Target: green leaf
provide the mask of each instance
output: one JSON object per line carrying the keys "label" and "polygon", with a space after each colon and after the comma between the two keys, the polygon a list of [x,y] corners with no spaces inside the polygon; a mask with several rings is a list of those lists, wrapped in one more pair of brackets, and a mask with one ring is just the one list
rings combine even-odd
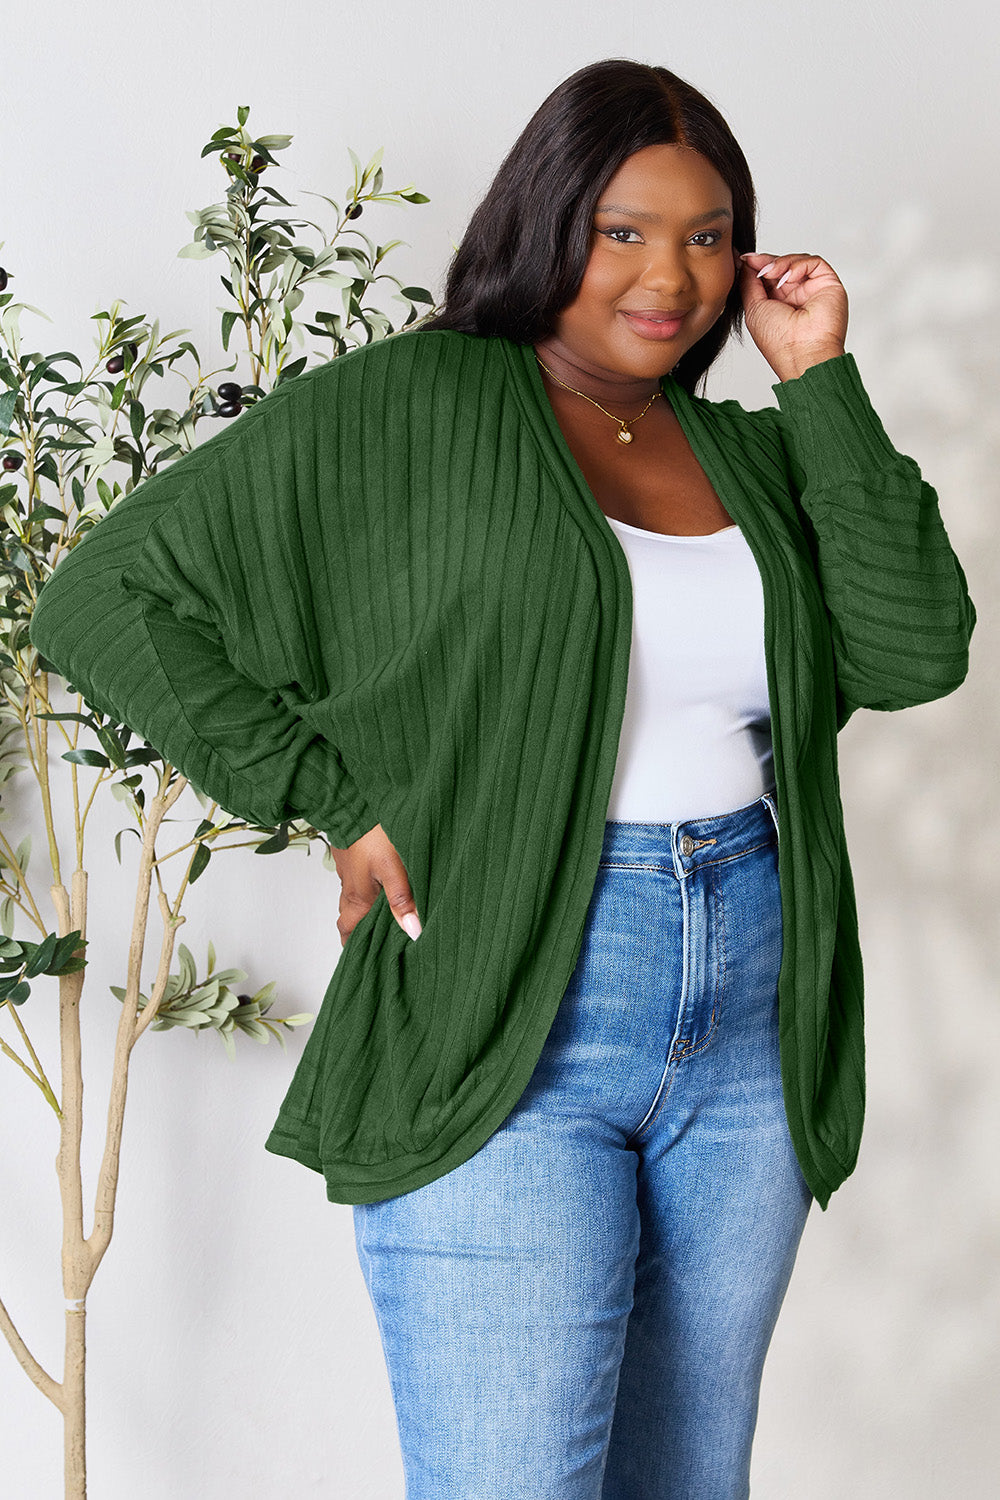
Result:
{"label": "green leaf", "polygon": [[[218,970],[214,977],[221,986],[230,986],[234,983],[242,983],[248,978],[247,973],[240,968]],[[214,948],[210,951],[214,967]]]}
{"label": "green leaf", "polygon": [[75,952],[81,946],[85,947],[86,943],[81,940],[81,934],[79,928],[59,938],[56,944],[52,959],[46,970],[49,974],[56,975],[68,972],[76,972],[78,967],[84,967],[84,961],[79,962],[73,970],[64,967],[79,957]]}
{"label": "green leaf", "polygon": [[58,941],[58,935],[50,932],[29,958],[24,969],[25,978],[30,979],[45,971],[50,963]]}
{"label": "green leaf", "polygon": [[91,749],[84,748],[71,750],[62,754],[61,758],[68,761],[85,765],[110,769],[111,763],[107,757]]}
{"label": "green leaf", "polygon": [[[148,765],[162,758],[159,753],[150,748],[141,748],[127,751],[125,758],[125,768],[137,765]],[[127,783],[131,785],[134,781],[141,781],[141,778],[128,778]]]}
{"label": "green leaf", "polygon": [[178,949],[179,956],[180,986],[182,991],[192,991],[196,983],[196,967],[192,954],[184,943],[180,943]]}
{"label": "green leaf", "polygon": [[212,851],[208,844],[201,842],[192,860],[189,877],[189,885],[195,882],[208,865]]}
{"label": "green leaf", "polygon": [[11,389],[0,396],[0,433],[7,436],[11,429],[11,423],[18,395],[17,389]]}
{"label": "green leaf", "polygon": [[254,854],[270,854],[280,852],[287,848],[289,840],[288,833],[288,822],[283,820],[274,836],[264,841],[253,850]]}
{"label": "green leaf", "polygon": [[266,1044],[269,1039],[269,1032],[260,1022],[252,1020],[248,1020],[238,1022],[240,1028],[245,1034],[249,1035],[263,1044]]}
{"label": "green leaf", "polygon": [[141,443],[145,422],[145,409],[137,399],[133,398],[130,405],[129,420],[132,437],[137,443]]}
{"label": "green leaf", "polygon": [[131,827],[122,829],[115,835],[114,844],[118,863],[121,864],[121,838],[126,833],[132,833],[141,840],[141,836],[137,828]]}
{"label": "green leaf", "polygon": [[285,366],[282,370],[279,380],[279,385],[288,380],[295,378],[304,368],[307,362],[306,358],[303,357]]}
{"label": "green leaf", "polygon": [[217,252],[212,248],[208,248],[203,242],[197,241],[181,248],[176,258],[206,259]]}
{"label": "green leaf", "polygon": [[94,727],[98,738],[111,760],[118,769],[125,769],[125,755],[124,750],[117,736],[105,727],[98,725]]}
{"label": "green leaf", "polygon": [[36,712],[34,717],[42,719],[78,721],[92,727],[96,727],[96,722],[93,713],[85,714],[70,712],[64,713],[42,712]]}
{"label": "green leaf", "polygon": [[12,896],[7,896],[0,903],[0,929],[6,938],[12,937],[14,921],[14,904]]}
{"label": "green leaf", "polygon": [[66,519],[65,513],[47,504],[38,503],[26,518],[28,526],[39,520],[49,519],[63,523]]}
{"label": "green leaf", "polygon": [[239,313],[231,310],[223,311],[222,320],[222,342],[224,350],[228,352],[229,346],[229,341],[233,326],[239,319]]}

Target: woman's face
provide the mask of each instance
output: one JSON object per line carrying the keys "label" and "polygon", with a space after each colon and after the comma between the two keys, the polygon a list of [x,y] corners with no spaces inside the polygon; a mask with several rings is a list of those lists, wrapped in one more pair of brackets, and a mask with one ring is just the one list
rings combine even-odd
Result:
{"label": "woman's face", "polygon": [[[709,330],[722,313],[737,273],[732,238],[732,196],[727,184],[707,159],[691,148],[658,143],[632,154],[609,180],[595,211],[589,258],[576,298],[556,316],[555,346],[581,368],[600,374],[652,379],[666,373]],[[684,314],[679,322],[648,322],[635,315],[644,312],[659,316],[670,311]]]}

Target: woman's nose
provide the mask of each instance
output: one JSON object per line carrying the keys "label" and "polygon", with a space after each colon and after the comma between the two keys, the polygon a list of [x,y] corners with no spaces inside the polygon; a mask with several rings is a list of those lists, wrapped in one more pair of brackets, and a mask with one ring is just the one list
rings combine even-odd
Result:
{"label": "woman's nose", "polygon": [[663,251],[650,258],[641,279],[642,284],[652,287],[681,290],[691,283],[691,271],[686,259],[682,253],[671,251]]}

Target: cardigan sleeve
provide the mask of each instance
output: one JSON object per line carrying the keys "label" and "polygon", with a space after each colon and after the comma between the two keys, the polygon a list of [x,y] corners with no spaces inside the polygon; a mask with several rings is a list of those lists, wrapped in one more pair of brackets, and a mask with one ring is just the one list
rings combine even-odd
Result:
{"label": "cardigan sleeve", "polygon": [[[294,607],[270,613],[281,586],[261,587],[270,559],[258,551],[254,577],[246,564],[275,531],[293,528],[290,477],[282,438],[293,416],[282,386],[229,427],[135,487],[66,552],[39,591],[28,634],[41,654],[93,708],[139,733],[201,791],[237,817],[266,826],[301,818],[344,848],[378,822],[334,745],[296,709],[306,696],[278,665],[296,658],[288,633],[298,614]],[[261,639],[274,642],[270,660],[252,644]]]}
{"label": "cardigan sleeve", "polygon": [[891,711],[940,698],[958,687],[967,675],[969,644],[976,618],[963,569],[952,549],[939,510],[937,493],[922,477],[916,461],[896,451],[871,403],[851,353],[810,366],[799,378],[772,385],[780,405],[774,413],[795,482],[833,632],[841,724],[859,707]]}

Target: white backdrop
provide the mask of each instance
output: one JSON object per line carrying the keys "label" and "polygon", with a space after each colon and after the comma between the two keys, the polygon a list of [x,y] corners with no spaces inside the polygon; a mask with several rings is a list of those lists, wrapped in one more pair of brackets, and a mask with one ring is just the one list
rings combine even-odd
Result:
{"label": "white backdrop", "polygon": [[[980,613],[970,681],[953,697],[900,715],[859,714],[842,737],[844,798],[857,879],[868,980],[869,1114],[858,1168],[823,1213],[813,1208],[766,1369],[753,1468],[758,1500],[986,1499],[996,1495],[1000,1232],[997,957],[996,634],[1000,236],[992,99],[996,28],[982,4],[844,0],[831,5],[625,3],[510,0],[493,6],[384,0],[367,10],[312,0],[277,7],[253,0],[226,9],[180,0],[172,7],[44,0],[6,12],[0,113],[0,253],[15,298],[45,309],[53,323],[25,317],[25,348],[92,350],[92,313],[114,299],[191,334],[210,367],[220,366],[218,262],[176,259],[192,232],[184,211],[222,199],[225,183],[200,146],[245,103],[253,132],[295,134],[273,181],[304,217],[323,217],[310,189],[343,200],[351,145],[364,161],[382,145],[387,187],[416,184],[429,205],[368,212],[366,232],[407,241],[386,267],[439,295],[447,256],[505,152],[545,94],[578,66],[611,55],[664,64],[717,102],[743,145],[759,188],[761,249],[821,253],[839,271],[851,298],[848,346],[892,438],[935,485]],[[262,1148],[306,1033],[290,1037],[288,1054],[243,1040],[231,1065],[216,1037],[147,1032],[133,1061],[116,1235],[89,1297],[90,1494],[101,1499],[403,1500],[402,1468],[377,1330],[355,1255],[351,1207],[327,1203],[322,1178]],[[201,962],[210,936],[223,963],[248,969],[250,988],[278,978],[281,1013],[317,1009],[339,951],[336,877],[301,852],[267,860],[235,852],[189,895],[182,938]],[[14,1065],[0,1057],[0,1293],[39,1359],[61,1374],[62,1312],[55,1119]],[[86,1202],[103,1139],[103,1099],[128,937],[132,867],[119,871],[109,842],[120,821],[109,811],[90,840],[92,964],[85,993]],[[1,1483],[12,1500],[58,1500],[61,1492],[61,1422],[0,1347]],[[709,396],[770,405],[773,376],[748,336],[712,373]],[[58,1071],[53,997],[39,984],[24,1012],[50,1071]],[[45,849],[36,832],[35,880]]]}

